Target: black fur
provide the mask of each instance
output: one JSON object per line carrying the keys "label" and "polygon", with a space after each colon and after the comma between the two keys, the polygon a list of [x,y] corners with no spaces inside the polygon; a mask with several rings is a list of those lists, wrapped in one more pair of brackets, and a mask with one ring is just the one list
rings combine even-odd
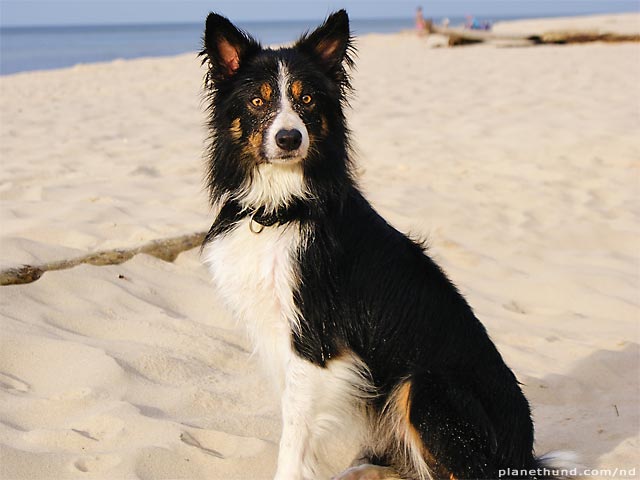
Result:
{"label": "black fur", "polygon": [[[377,395],[369,407],[381,415],[386,401],[400,382],[411,381],[409,417],[429,455],[428,463],[434,476],[446,478],[498,478],[498,469],[532,469],[541,466],[533,453],[533,428],[529,406],[513,373],[507,366],[469,305],[420,245],[390,226],[361,195],[352,177],[349,153],[349,135],[343,111],[351,84],[345,67],[351,66],[353,50],[346,13],[341,11],[329,18],[323,27],[304,37],[292,47],[275,50],[265,49],[222,17],[212,14],[208,17],[203,56],[209,66],[210,127],[215,134],[210,147],[208,183],[214,203],[231,197],[262,160],[259,151],[246,152],[247,139],[261,128],[269,112],[254,112],[246,105],[262,83],[274,79],[278,62],[286,63],[292,75],[311,88],[316,102],[313,110],[298,111],[313,138],[313,147],[302,165],[311,200],[297,200],[295,205],[281,205],[282,222],[295,223],[310,239],[298,255],[300,285],[294,298],[302,314],[301,331],[291,337],[295,351],[309,361],[323,367],[346,351],[353,351],[367,364]],[[238,220],[254,212],[227,199],[206,240],[228,232]],[[240,66],[229,69],[216,48],[222,38],[236,49]],[[401,469],[393,451],[375,453],[376,460]],[[230,133],[230,124],[239,117],[243,134],[239,140]],[[322,116],[327,125],[322,129]]]}

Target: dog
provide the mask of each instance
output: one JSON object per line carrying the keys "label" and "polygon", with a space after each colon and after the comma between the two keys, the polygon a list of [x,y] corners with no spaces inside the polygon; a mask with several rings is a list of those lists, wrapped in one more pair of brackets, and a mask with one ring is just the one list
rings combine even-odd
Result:
{"label": "dog", "polygon": [[265,48],[223,16],[213,13],[207,17],[201,56],[206,67],[205,99],[209,108],[210,147],[207,152],[208,172],[206,178],[215,218],[203,245],[203,256],[221,296],[238,321],[245,325],[256,352],[281,395],[283,424],[275,480],[325,479],[323,456],[328,445],[347,430],[361,450],[351,467],[334,477],[341,480],[401,478],[407,479],[556,478],[545,469],[550,458],[536,458],[533,449],[534,433],[530,409],[518,382],[466,301],[421,245],[393,228],[377,213],[358,190],[354,177],[345,112],[351,88],[349,72],[353,65],[354,47],[346,11],[332,13],[321,26],[300,38],[292,47]]}

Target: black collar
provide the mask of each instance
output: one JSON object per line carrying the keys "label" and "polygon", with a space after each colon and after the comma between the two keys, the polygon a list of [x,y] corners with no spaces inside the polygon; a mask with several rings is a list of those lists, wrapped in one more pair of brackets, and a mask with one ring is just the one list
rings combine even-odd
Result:
{"label": "black collar", "polygon": [[280,208],[274,212],[265,213],[264,207],[253,210],[243,209],[238,202],[234,200],[229,200],[222,207],[205,238],[203,245],[212,240],[217,236],[223,234],[231,229],[236,223],[244,218],[249,217],[264,227],[272,226],[276,224],[283,225],[295,220],[303,220],[310,217],[310,209],[309,205],[302,201],[297,201],[290,205]]}
{"label": "black collar", "polygon": [[283,225],[294,220],[300,220],[304,215],[306,209],[302,203],[303,202],[296,202],[291,205],[279,208],[275,211],[266,212],[264,207],[260,207],[249,214],[252,220],[265,227],[271,226],[277,223],[279,225]]}

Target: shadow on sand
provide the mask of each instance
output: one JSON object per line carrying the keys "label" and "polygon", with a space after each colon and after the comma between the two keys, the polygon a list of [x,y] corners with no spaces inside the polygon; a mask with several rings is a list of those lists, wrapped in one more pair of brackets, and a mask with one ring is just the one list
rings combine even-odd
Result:
{"label": "shadow on sand", "polygon": [[638,468],[638,435],[640,431],[640,344],[626,342],[621,350],[598,350],[581,361],[572,371],[565,375],[552,374],[542,379],[531,378],[523,379],[525,392],[532,406],[536,427],[536,436],[539,454],[547,450],[569,450],[577,453],[581,464],[589,468],[601,467]]}

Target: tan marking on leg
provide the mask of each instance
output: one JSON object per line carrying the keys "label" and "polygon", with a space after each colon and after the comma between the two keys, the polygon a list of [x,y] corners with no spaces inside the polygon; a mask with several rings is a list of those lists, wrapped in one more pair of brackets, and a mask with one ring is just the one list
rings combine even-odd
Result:
{"label": "tan marking on leg", "polygon": [[229,130],[233,139],[238,140],[242,137],[243,131],[242,132],[241,122],[240,118],[237,118],[232,121],[231,126]]}
{"label": "tan marking on leg", "polygon": [[303,88],[302,82],[299,80],[297,80],[292,83],[291,90],[293,96],[295,100],[299,101],[302,94]]}
{"label": "tan marking on leg", "polygon": [[272,88],[269,83],[263,83],[261,86],[260,91],[262,96],[266,101],[270,101],[272,93]]}
{"label": "tan marking on leg", "polygon": [[[411,380],[407,379],[399,384],[390,396],[382,415],[381,422],[377,430],[382,434],[382,451],[387,451],[390,447],[394,452],[400,474],[408,475],[417,480],[432,480],[437,470],[433,468],[437,463],[423,442],[419,432],[411,421],[411,391],[412,385]],[[441,478],[447,478],[448,474]]]}
{"label": "tan marking on leg", "polygon": [[397,411],[401,414],[411,441],[421,454],[431,474],[439,478],[449,478],[449,480],[457,480],[453,473],[449,471],[441,464],[437,460],[426,447],[418,431],[412,423],[410,419],[411,403],[410,392],[411,394],[411,381],[409,379],[397,389],[396,404]]}
{"label": "tan marking on leg", "polygon": [[410,433],[412,438],[418,445],[422,446],[422,440],[418,432],[413,425],[410,420],[411,398],[410,400],[411,381],[407,381],[397,390],[396,405],[399,413],[401,413],[403,419],[406,427]]}

